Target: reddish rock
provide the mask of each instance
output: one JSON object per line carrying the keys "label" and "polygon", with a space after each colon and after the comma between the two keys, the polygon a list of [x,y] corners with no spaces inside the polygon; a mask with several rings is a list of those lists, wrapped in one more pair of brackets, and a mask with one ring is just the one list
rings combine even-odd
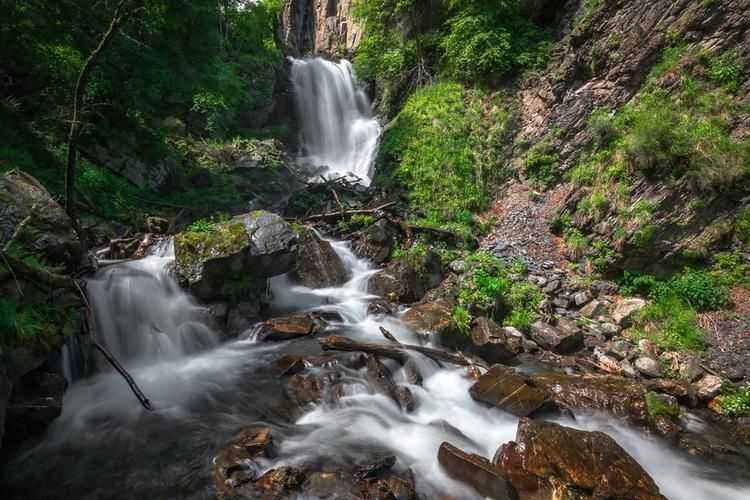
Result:
{"label": "reddish rock", "polygon": [[286,317],[270,319],[264,322],[261,326],[257,334],[257,339],[264,342],[269,341],[282,341],[305,336],[316,334],[322,331],[323,327],[323,322],[309,315],[298,315]]}
{"label": "reddish rock", "polygon": [[552,422],[524,418],[519,421],[516,440],[502,446],[496,455],[494,462],[503,469],[513,487],[517,489],[521,498],[593,498],[662,499],[657,486],[645,470],[612,439],[604,433],[575,430]]}
{"label": "reddish rock", "polygon": [[215,468],[213,478],[218,487],[231,495],[236,486],[255,480],[258,475],[258,468],[253,459],[262,454],[268,454],[273,447],[273,440],[271,429],[264,426],[253,425],[245,428],[236,435],[232,442],[217,454],[213,460]]}
{"label": "reddish rock", "polygon": [[529,385],[521,374],[514,369],[501,365],[493,365],[489,371],[480,377],[470,389],[470,393],[473,399],[489,405],[494,406],[517,416],[525,416],[537,409],[545,402],[547,394]]}
{"label": "reddish rock", "polygon": [[722,382],[721,378],[717,376],[709,374],[705,374],[695,385],[695,387],[698,398],[705,400],[709,400],[715,397],[719,392],[721,388]]}
{"label": "reddish rock", "polygon": [[465,452],[446,442],[442,442],[438,452],[438,461],[449,476],[470,485],[482,496],[498,500],[512,499],[516,498],[515,492],[503,470],[485,458],[478,455]]}

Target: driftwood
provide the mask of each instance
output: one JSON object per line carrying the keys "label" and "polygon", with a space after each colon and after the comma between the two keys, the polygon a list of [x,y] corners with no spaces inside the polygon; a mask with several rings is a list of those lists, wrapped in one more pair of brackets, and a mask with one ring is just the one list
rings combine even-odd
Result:
{"label": "driftwood", "polygon": [[381,326],[379,328],[384,337],[394,343],[399,344],[401,343],[388,331],[388,330]]}
{"label": "driftwood", "polygon": [[398,203],[394,201],[371,209],[358,209],[342,211],[335,211],[316,214],[305,217],[300,220],[303,222],[330,219],[337,219],[349,215],[364,214],[368,214],[383,210]]}
{"label": "driftwood", "polygon": [[152,411],[153,409],[148,398],[143,393],[135,382],[132,377],[127,371],[106,348],[93,338],[89,339],[93,346],[102,353],[107,360],[115,369],[127,382],[131,390],[139,401],[142,406],[147,410]]}
{"label": "driftwood", "polygon": [[403,364],[410,360],[410,352],[416,352],[421,354],[440,363],[447,363],[462,366],[470,366],[474,365],[485,366],[482,362],[469,359],[463,355],[455,354],[440,350],[422,346],[401,344],[382,344],[366,342],[358,342],[348,338],[336,335],[331,335],[318,340],[323,350],[334,350],[351,352],[360,351],[391,359]]}

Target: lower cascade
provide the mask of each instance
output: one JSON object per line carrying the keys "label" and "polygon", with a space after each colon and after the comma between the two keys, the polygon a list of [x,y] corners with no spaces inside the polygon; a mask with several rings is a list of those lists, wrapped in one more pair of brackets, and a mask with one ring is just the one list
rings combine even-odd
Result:
{"label": "lower cascade", "polygon": [[372,116],[371,103],[364,92],[356,88],[350,63],[345,60],[335,63],[319,58],[292,60],[291,77],[294,87],[297,112],[301,130],[301,149],[299,162],[315,169],[323,168],[315,173],[327,177],[353,176],[366,186],[370,184],[370,171],[377,148],[381,128],[377,120]]}
{"label": "lower cascade", "polygon": [[[376,365],[391,374],[397,395],[407,390],[412,402],[404,409],[372,375],[373,361],[361,354],[321,356],[318,340],[308,336],[281,342],[260,342],[251,330],[246,337],[219,344],[200,307],[180,290],[163,268],[171,261],[170,252],[105,267],[90,282],[97,327],[104,332],[107,346],[127,361],[132,374],[154,403],[155,411],[146,413],[136,405],[121,377],[109,370],[78,380],[67,390],[63,415],[55,421],[42,441],[24,452],[8,465],[4,479],[27,498],[44,498],[62,494],[76,498],[206,496],[212,492],[211,469],[228,473],[235,466],[224,463],[252,464],[246,473],[257,475],[269,470],[306,472],[310,486],[299,497],[349,497],[350,476],[340,473],[336,481],[326,471],[357,471],[364,464],[387,468],[403,477],[412,477],[419,497],[482,498],[475,490],[449,476],[437,459],[443,442],[490,459],[500,444],[515,440],[519,418],[471,399],[466,368],[439,363],[414,351],[403,366],[384,358]],[[377,298],[368,292],[368,280],[378,270],[366,260],[355,257],[347,242],[329,241],[349,273],[343,285],[316,289],[294,284],[286,275],[270,280],[271,310],[328,318],[327,331],[360,342],[384,343],[383,327],[402,345],[433,346],[395,315],[368,314],[368,305]],[[722,483],[711,471],[680,459],[674,451],[613,419],[602,416],[580,416],[574,420],[563,416],[554,420],[566,426],[609,434],[648,472],[667,498],[747,498],[747,489]],[[258,425],[273,436],[273,452],[249,461],[230,444],[238,430],[256,446],[265,438]],[[69,466],[59,464],[61,454],[71,457]]]}

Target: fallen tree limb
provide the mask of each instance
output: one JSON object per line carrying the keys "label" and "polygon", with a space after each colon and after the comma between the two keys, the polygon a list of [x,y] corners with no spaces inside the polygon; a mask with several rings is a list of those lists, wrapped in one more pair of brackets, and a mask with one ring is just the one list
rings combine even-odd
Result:
{"label": "fallen tree limb", "polygon": [[147,410],[152,411],[153,409],[148,398],[144,395],[129,373],[125,369],[107,349],[92,337],[90,340],[91,344],[105,357],[110,364],[127,382],[131,390],[139,401],[142,406]]}
{"label": "fallen tree limb", "polygon": [[400,342],[393,336],[391,332],[390,332],[386,329],[384,327],[380,326],[379,328],[384,337],[392,342],[397,343],[395,344],[400,344]]}
{"label": "fallen tree limb", "polygon": [[454,354],[437,349],[430,348],[422,346],[402,344],[382,344],[366,342],[358,342],[348,338],[336,335],[331,335],[318,340],[323,350],[334,350],[351,352],[360,351],[392,359],[404,365],[410,358],[410,352],[416,352],[421,354],[440,363],[448,363],[461,366],[467,366],[478,365],[486,368],[485,364],[479,361],[469,359],[463,355]]}
{"label": "fallen tree limb", "polygon": [[399,202],[393,201],[371,209],[358,209],[343,211],[324,212],[324,213],[311,215],[301,219],[302,222],[327,219],[336,219],[347,215],[368,214],[383,210],[396,204]]}

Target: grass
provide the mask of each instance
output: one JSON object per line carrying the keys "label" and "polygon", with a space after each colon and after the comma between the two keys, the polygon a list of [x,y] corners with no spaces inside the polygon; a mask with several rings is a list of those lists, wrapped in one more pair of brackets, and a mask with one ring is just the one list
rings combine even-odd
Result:
{"label": "grass", "polygon": [[25,304],[6,298],[0,298],[0,353],[12,347],[28,347],[39,352],[46,352],[55,347],[60,345],[62,341],[63,330],[58,324],[55,311],[51,304],[47,302],[37,302]]}
{"label": "grass", "polygon": [[672,418],[675,418],[679,416],[679,406],[668,406],[659,401],[659,397],[657,393],[651,391],[645,392],[644,398],[646,405],[647,411],[650,417],[664,416]]}
{"label": "grass", "polygon": [[378,161],[390,174],[389,178],[409,193],[412,220],[426,226],[453,229],[471,234],[474,226],[473,215],[486,208],[491,187],[503,174],[495,148],[501,148],[511,129],[512,115],[502,102],[491,99],[480,91],[464,89],[460,84],[447,82],[422,88],[410,97],[403,108],[384,133]]}

